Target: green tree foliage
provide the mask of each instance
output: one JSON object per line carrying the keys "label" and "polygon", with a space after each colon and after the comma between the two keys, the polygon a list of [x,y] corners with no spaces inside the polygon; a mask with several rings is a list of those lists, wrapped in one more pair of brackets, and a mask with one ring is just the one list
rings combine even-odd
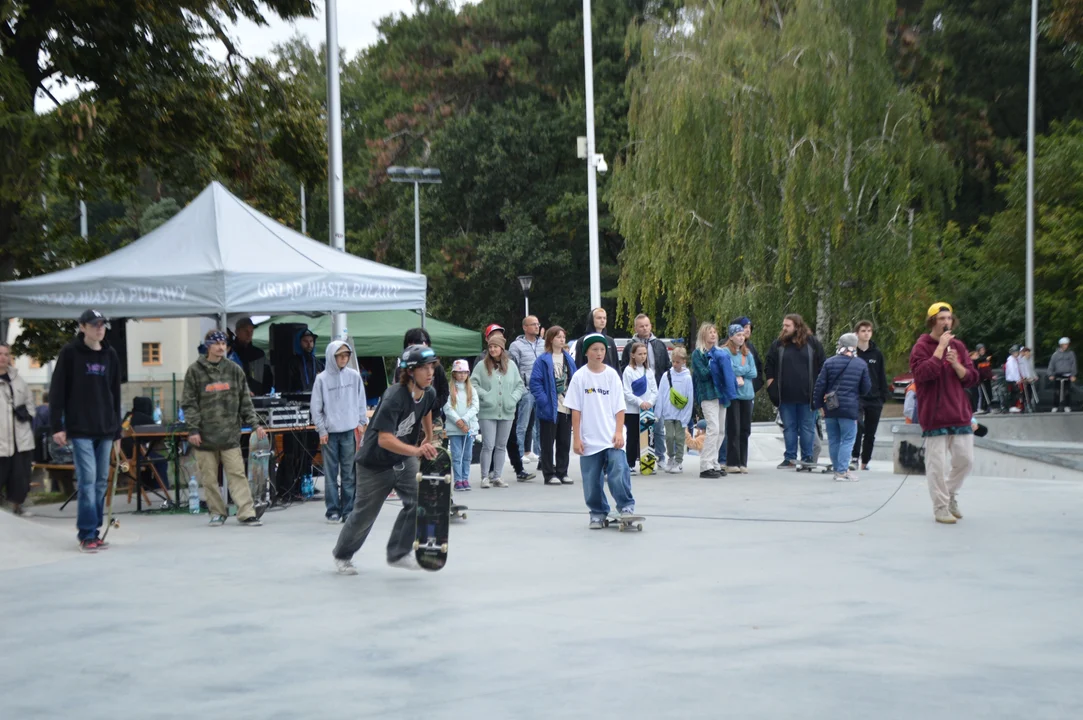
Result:
{"label": "green tree foliage", "polygon": [[631,76],[631,153],[617,171],[607,197],[626,242],[621,268],[620,299],[627,312],[664,302],[668,319],[677,324],[690,316],[723,322],[740,313],[773,324],[783,312],[799,312],[814,322],[817,332],[828,339],[859,317],[871,317],[881,328],[882,345],[897,352],[913,338],[908,331],[928,295],[922,264],[934,249],[940,213],[947,207],[955,181],[953,169],[927,131],[928,110],[916,93],[898,88],[886,50],[885,24],[894,9],[894,2],[859,0],[797,0],[782,4],[734,0],[725,3],[691,2],[678,22],[646,24],[638,38],[643,65]]}

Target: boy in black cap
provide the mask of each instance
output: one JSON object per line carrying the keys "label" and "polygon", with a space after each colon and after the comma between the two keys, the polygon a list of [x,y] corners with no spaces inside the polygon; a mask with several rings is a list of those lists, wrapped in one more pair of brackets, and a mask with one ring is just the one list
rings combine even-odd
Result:
{"label": "boy in black cap", "polygon": [[104,340],[108,324],[104,314],[89,308],[79,318],[79,333],[60,352],[50,384],[49,402],[53,439],[60,446],[71,444],[78,491],[77,534],[81,551],[91,553],[107,548],[109,543],[99,540],[99,532],[103,519],[104,501],[108,486],[111,449],[120,436],[121,401],[120,384],[120,360],[116,351]]}

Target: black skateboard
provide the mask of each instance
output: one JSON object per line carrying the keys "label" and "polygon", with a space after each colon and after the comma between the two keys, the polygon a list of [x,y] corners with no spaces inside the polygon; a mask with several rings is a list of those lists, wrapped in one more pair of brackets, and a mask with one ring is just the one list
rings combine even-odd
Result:
{"label": "black skateboard", "polygon": [[[418,490],[414,547],[415,557],[420,567],[426,570],[435,571],[442,569],[447,561],[450,522],[452,511],[451,491],[452,483],[450,454],[443,447],[433,460],[421,459],[420,472],[416,475]],[[462,511],[467,508],[461,506],[456,514],[465,517]]]}

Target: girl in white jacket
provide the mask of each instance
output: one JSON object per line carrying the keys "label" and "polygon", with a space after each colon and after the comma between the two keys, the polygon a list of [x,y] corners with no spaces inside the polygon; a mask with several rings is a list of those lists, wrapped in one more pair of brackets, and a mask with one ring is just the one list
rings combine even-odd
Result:
{"label": "girl in white jacket", "polygon": [[657,387],[653,371],[646,366],[648,348],[643,342],[632,342],[628,365],[623,372],[623,384],[626,407],[625,418],[627,459],[632,474],[636,474],[640,448],[640,413],[652,409],[657,398]]}
{"label": "girl in white jacket", "polygon": [[452,368],[452,379],[449,398],[443,409],[446,419],[445,430],[448,436],[454,479],[454,489],[462,491],[470,491],[469,477],[474,441],[479,429],[478,416],[479,398],[471,383],[469,365],[465,359],[454,360]]}

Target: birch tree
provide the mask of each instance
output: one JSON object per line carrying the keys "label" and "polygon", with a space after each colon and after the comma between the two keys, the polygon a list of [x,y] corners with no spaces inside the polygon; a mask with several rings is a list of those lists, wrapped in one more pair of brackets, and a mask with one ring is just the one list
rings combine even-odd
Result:
{"label": "birch tree", "polygon": [[641,67],[631,75],[630,145],[606,195],[626,244],[622,257],[620,300],[623,312],[662,305],[669,323],[679,326],[689,316],[724,321],[743,313],[772,328],[786,311],[802,313],[823,339],[831,339],[858,317],[871,317],[881,328],[880,339],[897,351],[912,340],[915,321],[928,298],[922,265],[934,261],[935,238],[957,179],[953,167],[927,130],[928,111],[918,95],[897,85],[887,53],[885,25],[896,5],[892,0],[690,0],[677,22],[645,24],[630,40],[640,45]]}

